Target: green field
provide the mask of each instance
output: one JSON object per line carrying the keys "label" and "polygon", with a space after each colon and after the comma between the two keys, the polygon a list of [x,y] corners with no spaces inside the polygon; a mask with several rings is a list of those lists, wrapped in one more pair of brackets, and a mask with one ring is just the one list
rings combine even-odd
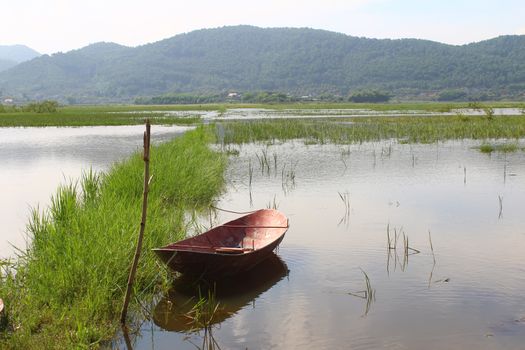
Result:
{"label": "green field", "polygon": [[[149,105],[145,106],[135,105],[76,106],[70,106],[60,107],[56,113],[43,113],[16,111],[11,108],[6,108],[4,112],[0,114],[0,127],[29,126],[85,126],[108,125],[131,125],[142,124],[145,117],[149,117],[154,124],[191,124],[198,123],[200,117],[193,115],[184,116],[184,111],[217,111],[222,114],[228,109],[241,108],[268,109],[277,111],[288,110],[296,110],[298,114],[307,115],[318,110],[329,109],[366,109],[374,111],[410,111],[433,112],[448,112],[454,109],[469,108],[481,109],[486,108],[525,108],[525,103],[516,102],[466,103],[386,103],[382,104],[340,103],[304,103],[282,104],[214,104],[192,105]],[[167,111],[181,111],[182,117],[166,116]]]}

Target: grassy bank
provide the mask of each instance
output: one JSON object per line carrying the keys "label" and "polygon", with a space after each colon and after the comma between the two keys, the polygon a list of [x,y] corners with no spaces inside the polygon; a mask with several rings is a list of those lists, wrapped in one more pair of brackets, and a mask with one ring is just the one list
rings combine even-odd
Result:
{"label": "grassy bank", "polygon": [[[65,349],[95,347],[114,336],[140,221],[142,194],[143,163],[140,154],[117,164],[106,174],[86,173],[78,183],[61,186],[54,196],[49,209],[42,212],[35,212],[28,228],[31,240],[30,248],[15,261],[1,264],[0,295],[6,306],[6,312],[0,325],[0,348],[13,349]],[[163,268],[149,249],[181,238],[185,233],[184,213],[208,206],[222,190],[226,158],[207,147],[214,137],[211,132],[201,127],[171,142],[154,147],[151,152],[151,172],[153,176],[149,197],[149,208],[144,245],[144,252],[138,272],[134,294],[144,301],[162,286],[167,274],[161,273]]]}
{"label": "grassy bank", "polygon": [[281,120],[277,119],[246,122],[233,122],[223,123],[217,126],[217,137],[225,143],[246,143],[253,142],[298,139],[305,139],[307,143],[337,143],[341,144],[390,139],[397,139],[403,142],[429,143],[443,140],[466,139],[493,139],[497,138],[516,139],[525,137],[525,116],[510,116],[489,118],[485,117],[467,117],[459,115],[453,116],[412,117],[379,117],[352,119],[339,118],[330,120],[326,119],[319,120],[305,119]]}
{"label": "grassy bank", "polygon": [[[279,111],[286,110],[294,110],[299,114],[305,115],[312,114],[318,114],[319,110],[362,109],[385,112],[392,111],[415,111],[444,113],[454,109],[471,108],[482,109],[486,107],[496,108],[503,107],[525,109],[525,103],[517,102],[464,103],[439,103],[435,102],[419,103],[333,103],[308,102],[310,103],[262,104],[246,104],[236,103],[189,105],[114,105],[92,106],[67,106],[59,108],[56,113],[15,112],[8,109],[6,113],[0,113],[0,127],[21,126],[85,126],[108,125],[125,125],[142,124],[144,117],[149,117],[154,124],[193,124],[199,122],[199,116],[191,115],[190,112],[201,111],[216,111],[221,113],[234,108],[245,108],[268,109]],[[166,115],[166,111],[180,112],[184,117]],[[183,115],[185,111],[189,112],[187,117]]]}
{"label": "grassy bank", "polygon": [[134,125],[143,124],[144,118],[148,116],[153,124],[176,125],[197,124],[200,120],[199,116],[178,117],[172,116],[166,116],[165,113],[158,110],[136,110],[128,109],[118,110],[108,106],[104,107],[80,107],[72,108],[68,107],[60,108],[56,113],[17,112],[0,113],[0,127],[21,127],[70,126],[89,126]]}

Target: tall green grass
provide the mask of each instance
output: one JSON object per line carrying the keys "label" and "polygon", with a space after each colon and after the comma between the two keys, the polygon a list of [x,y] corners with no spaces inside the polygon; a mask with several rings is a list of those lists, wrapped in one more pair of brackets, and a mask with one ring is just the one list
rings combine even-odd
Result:
{"label": "tall green grass", "polygon": [[86,107],[80,108],[76,108],[61,108],[58,112],[52,113],[41,113],[20,111],[18,112],[0,113],[0,127],[28,127],[65,126],[96,126],[135,125],[142,124],[146,117],[150,119],[153,124],[176,125],[190,125],[200,123],[200,116],[188,116],[184,117],[166,116],[164,112],[158,110],[144,111],[139,109],[133,110],[125,109],[121,111],[108,107],[104,108],[100,107]]}
{"label": "tall green grass", "polygon": [[268,142],[296,139],[304,139],[306,143],[330,143],[345,144],[388,139],[397,139],[401,142],[412,143],[430,143],[443,140],[466,139],[493,139],[497,138],[516,139],[525,137],[525,116],[503,116],[490,119],[482,116],[464,118],[460,116],[443,116],[421,117],[408,116],[406,117],[386,117],[323,119],[314,120],[310,119],[278,119],[223,123],[220,130],[220,137],[224,143],[246,143],[263,141]]}
{"label": "tall green grass", "polygon": [[[0,348],[80,348],[95,347],[114,336],[140,222],[143,178],[143,164],[141,155],[137,154],[129,159],[117,164],[105,175],[87,171],[78,182],[62,185],[53,197],[49,208],[43,211],[35,210],[28,226],[31,242],[29,249],[21,254],[17,261],[9,266],[4,266],[0,284],[0,294],[6,305],[8,322],[0,334]],[[146,300],[166,282],[166,275],[150,249],[181,238],[185,235],[184,212],[206,208],[222,190],[226,158],[208,147],[214,135],[202,126],[173,141],[151,148],[151,172],[153,176],[150,189],[148,218],[144,242],[144,250],[136,278],[134,294],[138,299]]]}

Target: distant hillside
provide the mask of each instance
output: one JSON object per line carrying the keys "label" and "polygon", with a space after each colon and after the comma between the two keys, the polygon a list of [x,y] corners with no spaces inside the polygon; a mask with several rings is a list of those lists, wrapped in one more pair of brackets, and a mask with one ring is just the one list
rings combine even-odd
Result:
{"label": "distant hillside", "polygon": [[11,60],[1,59],[0,57],[0,72],[2,71],[10,68],[13,67],[19,63],[16,62]]}
{"label": "distant hillside", "polygon": [[26,46],[22,45],[10,45],[8,46],[4,45],[0,45],[0,72],[7,69],[13,67],[18,64],[32,59],[36,57],[40,56],[40,54],[34,50]]}
{"label": "distant hillside", "polygon": [[329,93],[345,95],[360,88],[378,88],[396,95],[430,94],[449,89],[463,89],[482,92],[496,92],[501,95],[519,95],[525,92],[525,36],[505,36],[469,45],[455,46],[415,39],[385,40],[359,38],[321,30],[290,28],[265,29],[248,26],[237,26],[194,31],[140,47],[130,48],[111,43],[100,43],[70,52],[42,56],[0,73],[0,92],[14,96],[26,96],[31,99],[49,98],[82,102],[123,101],[139,96],[152,96],[170,93],[213,93],[223,91],[257,91],[266,90],[287,92],[299,95]]}

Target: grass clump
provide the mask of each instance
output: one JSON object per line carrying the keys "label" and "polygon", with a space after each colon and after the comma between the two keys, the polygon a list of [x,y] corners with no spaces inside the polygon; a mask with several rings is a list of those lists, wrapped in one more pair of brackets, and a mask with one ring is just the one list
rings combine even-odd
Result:
{"label": "grass clump", "polygon": [[[118,326],[119,314],[139,226],[142,200],[143,166],[141,155],[137,154],[129,159],[117,164],[105,175],[87,171],[78,182],[61,186],[53,197],[49,209],[42,211],[34,210],[28,228],[32,244],[14,263],[1,265],[0,294],[6,306],[7,322],[0,331],[0,348],[78,348],[97,347],[114,335]],[[153,178],[150,189],[148,219],[142,255],[134,287],[134,296],[140,299],[147,299],[167,282],[160,265],[149,249],[184,237],[184,212],[207,207],[222,190],[226,158],[208,147],[214,136],[208,129],[200,127],[175,140],[152,148],[150,165]]]}
{"label": "grass clump", "polygon": [[489,154],[493,152],[512,153],[518,151],[520,148],[518,144],[519,143],[508,143],[498,144],[484,143],[479,146],[479,148],[480,152]]}
{"label": "grass clump", "polygon": [[480,152],[485,153],[493,153],[491,152],[495,151],[495,146],[491,144],[487,143],[483,143],[479,148]]}

